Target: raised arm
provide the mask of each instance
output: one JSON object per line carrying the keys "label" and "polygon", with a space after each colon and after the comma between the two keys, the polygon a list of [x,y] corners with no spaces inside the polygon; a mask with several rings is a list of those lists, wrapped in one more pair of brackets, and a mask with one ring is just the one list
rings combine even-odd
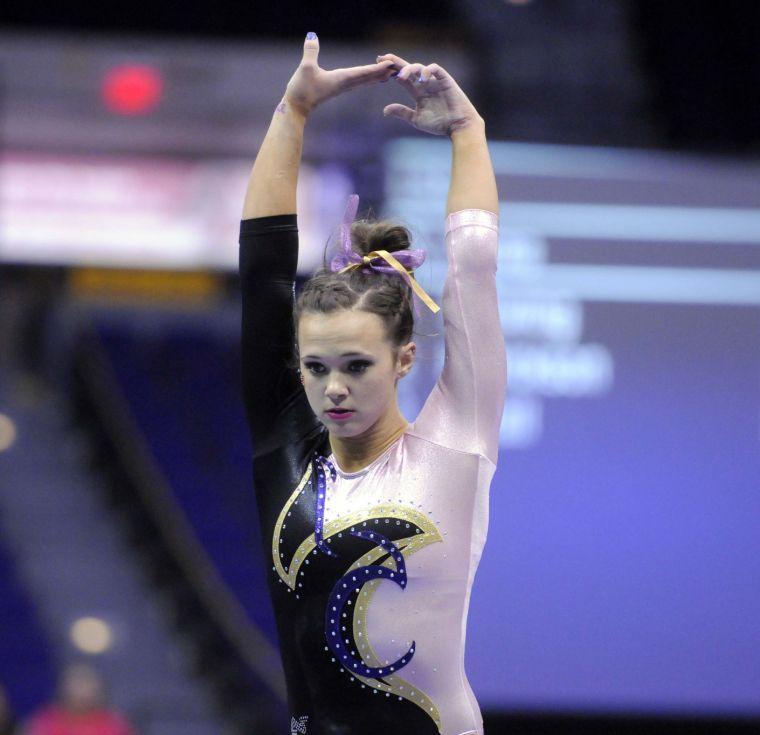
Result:
{"label": "raised arm", "polygon": [[255,160],[249,179],[243,207],[242,219],[247,219],[284,214],[296,214],[296,201],[297,181],[302,152],[303,138],[307,115],[283,97],[274,112],[267,132]]}
{"label": "raised arm", "polygon": [[452,144],[452,168],[445,223],[445,240],[448,265],[442,304],[445,334],[444,369],[415,422],[415,430],[427,438],[450,447],[483,455],[496,465],[499,445],[499,431],[506,391],[506,352],[499,317],[496,278],[498,243],[498,194],[486,138],[484,121],[451,76],[439,65],[410,64],[395,55],[388,54],[378,58],[391,58],[401,69],[397,79],[412,95],[416,103],[415,110],[400,104],[389,105],[384,112],[402,118],[419,129],[433,134],[448,135]]}
{"label": "raised arm", "polygon": [[[301,159],[304,132],[308,111],[293,103],[285,93],[275,109],[267,132],[256,157],[248,183],[240,226],[239,252],[242,304],[242,390],[255,456],[269,452],[293,438],[293,430],[301,424],[308,430],[314,422],[296,372],[289,364],[293,342],[293,293],[298,255],[298,237],[296,207],[297,178]],[[313,52],[314,43],[304,43],[304,55],[299,69]]]}
{"label": "raised arm", "polygon": [[498,214],[498,193],[493,169],[487,143],[484,121],[479,117],[468,126],[455,129],[450,136],[452,143],[452,167],[446,215],[466,209],[481,209]]}
{"label": "raised arm", "polygon": [[448,265],[442,300],[445,351],[443,369],[415,422],[415,430],[425,437],[451,448],[483,455],[496,465],[498,456],[499,432],[506,391],[506,353],[499,315],[496,281],[498,230],[497,214],[483,209],[464,209],[447,215],[445,222],[445,242]]}
{"label": "raised arm", "polygon": [[304,43],[303,56],[272,116],[271,123],[254,162],[246,192],[240,228],[239,257],[242,299],[242,389],[255,455],[267,452],[310,432],[317,423],[291,361],[294,339],[293,305],[298,249],[296,190],[306,119],[318,104],[343,91],[367,82],[387,79],[393,71],[391,62],[332,70],[321,69],[318,64],[319,40],[310,33]]}
{"label": "raised arm", "polygon": [[393,61],[379,61],[374,64],[328,70],[320,68],[318,63],[319,41],[315,33],[309,32],[304,42],[302,60],[287,85],[286,90],[274,113],[270,126],[253,165],[245,197],[242,219],[296,212],[296,192],[298,171],[301,159],[303,136],[306,118],[318,105],[343,92],[366,83],[387,80],[394,71]]}

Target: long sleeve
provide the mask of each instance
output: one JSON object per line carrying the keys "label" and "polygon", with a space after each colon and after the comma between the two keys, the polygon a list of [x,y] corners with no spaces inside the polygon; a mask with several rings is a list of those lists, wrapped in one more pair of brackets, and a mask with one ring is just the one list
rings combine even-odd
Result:
{"label": "long sleeve", "polygon": [[500,422],[505,402],[507,373],[506,350],[499,317],[496,278],[498,239],[498,218],[495,213],[480,209],[465,209],[447,215],[445,227],[445,238],[448,266],[443,292],[442,307],[444,324],[445,352],[443,369],[415,422],[415,431],[421,435],[447,447],[480,454],[496,464],[498,456]]}
{"label": "long sleeve", "polygon": [[298,247],[297,214],[283,214],[257,218],[241,220],[239,244],[239,267],[242,296],[242,390],[253,446],[253,457],[259,456],[305,436],[318,425],[318,420],[312,412],[292,360],[295,340],[293,313]]}

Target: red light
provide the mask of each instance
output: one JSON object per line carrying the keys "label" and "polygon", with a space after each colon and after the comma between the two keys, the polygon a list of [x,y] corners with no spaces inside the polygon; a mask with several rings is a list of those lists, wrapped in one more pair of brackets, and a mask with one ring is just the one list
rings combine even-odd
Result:
{"label": "red light", "polygon": [[153,67],[142,65],[123,65],[111,69],[105,75],[102,86],[102,93],[104,104],[113,112],[124,115],[139,115],[148,113],[158,105],[161,99],[163,88],[163,79],[160,73]]}

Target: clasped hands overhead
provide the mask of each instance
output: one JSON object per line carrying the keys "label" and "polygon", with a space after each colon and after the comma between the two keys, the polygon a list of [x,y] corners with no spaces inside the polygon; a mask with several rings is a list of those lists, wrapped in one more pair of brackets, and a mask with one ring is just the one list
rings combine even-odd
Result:
{"label": "clasped hands overhead", "polygon": [[392,53],[378,55],[374,64],[328,70],[319,67],[319,39],[313,34],[309,34],[304,43],[302,59],[287,85],[283,101],[305,116],[309,114],[322,102],[361,85],[394,80],[412,96],[415,107],[411,107],[398,103],[387,104],[383,109],[383,115],[401,118],[421,131],[436,135],[450,135],[457,131],[482,122],[480,115],[451,75],[438,64],[411,63]]}

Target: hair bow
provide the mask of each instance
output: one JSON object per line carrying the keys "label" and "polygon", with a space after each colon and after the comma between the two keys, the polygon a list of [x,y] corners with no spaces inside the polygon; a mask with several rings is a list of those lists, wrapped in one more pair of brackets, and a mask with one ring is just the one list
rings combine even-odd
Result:
{"label": "hair bow", "polygon": [[358,209],[359,199],[358,194],[351,194],[348,199],[341,225],[341,244],[342,252],[334,256],[330,264],[330,269],[334,271],[343,272],[364,266],[368,266],[377,271],[390,274],[399,273],[411,287],[416,295],[430,308],[433,313],[438,312],[440,308],[418,283],[411,272],[425,261],[426,253],[425,249],[407,250],[402,250],[392,254],[385,250],[376,250],[365,255],[361,255],[353,250],[351,240],[351,225],[355,218]]}

